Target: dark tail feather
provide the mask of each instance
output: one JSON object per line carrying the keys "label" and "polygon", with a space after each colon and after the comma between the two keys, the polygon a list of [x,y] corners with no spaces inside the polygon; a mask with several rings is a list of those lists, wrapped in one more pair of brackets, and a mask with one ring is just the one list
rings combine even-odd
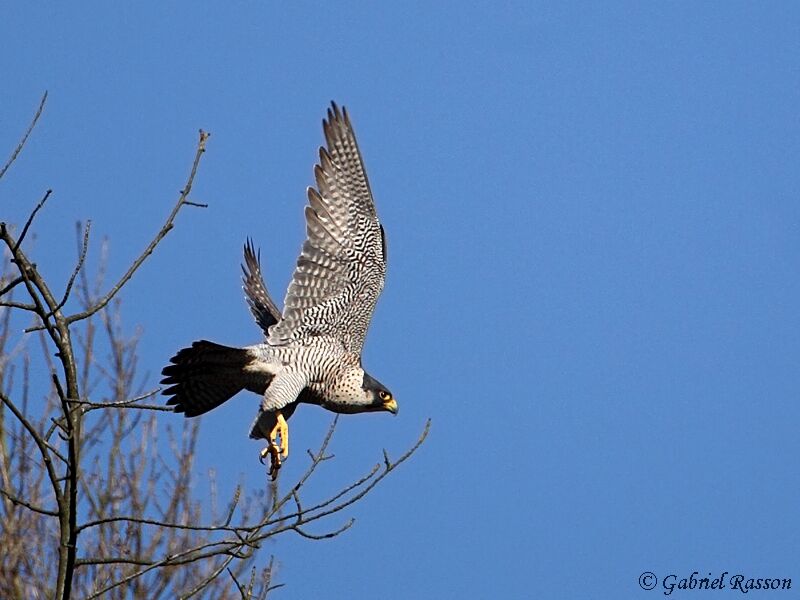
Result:
{"label": "dark tail feather", "polygon": [[190,347],[182,349],[170,359],[171,364],[163,369],[161,383],[169,386],[161,393],[170,397],[167,401],[167,405],[173,405],[175,412],[183,412],[186,417],[194,417],[205,413],[222,404],[247,386],[250,381],[243,368],[252,360],[247,350],[220,345],[209,341],[202,340],[193,343]]}

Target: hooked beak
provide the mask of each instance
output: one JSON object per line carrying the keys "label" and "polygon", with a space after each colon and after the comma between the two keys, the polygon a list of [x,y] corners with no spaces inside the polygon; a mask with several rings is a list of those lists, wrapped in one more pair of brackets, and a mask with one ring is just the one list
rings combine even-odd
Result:
{"label": "hooked beak", "polygon": [[383,403],[383,409],[390,412],[395,416],[398,412],[398,405],[394,398],[393,398]]}

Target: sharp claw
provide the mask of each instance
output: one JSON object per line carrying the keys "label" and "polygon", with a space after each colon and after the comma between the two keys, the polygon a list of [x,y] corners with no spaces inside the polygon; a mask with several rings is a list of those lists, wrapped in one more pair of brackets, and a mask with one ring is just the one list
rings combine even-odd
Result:
{"label": "sharp claw", "polygon": [[269,435],[268,444],[260,453],[260,460],[264,465],[264,460],[268,454],[270,457],[270,469],[269,473],[273,481],[277,478],[277,474],[282,464],[281,458],[285,460],[288,456],[288,443],[289,437],[288,426],[285,419],[279,410],[276,414],[277,418],[276,423]]}
{"label": "sharp claw", "polygon": [[272,447],[275,451],[272,457],[269,474],[273,482],[276,480],[279,470],[281,466],[281,460],[276,448]]}
{"label": "sharp claw", "polygon": [[273,481],[277,478],[277,473],[281,466],[281,462],[280,453],[278,448],[270,439],[270,443],[265,448],[260,451],[259,461],[263,464],[265,464],[265,459],[268,455],[270,458],[270,468],[269,473]]}

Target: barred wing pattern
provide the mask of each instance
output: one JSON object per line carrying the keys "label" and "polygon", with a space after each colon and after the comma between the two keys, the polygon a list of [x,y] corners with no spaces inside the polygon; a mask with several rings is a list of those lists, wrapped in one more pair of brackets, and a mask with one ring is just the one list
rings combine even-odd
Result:
{"label": "barred wing pattern", "polygon": [[385,239],[383,229],[378,220],[366,174],[347,112],[332,103],[323,126],[327,148],[319,148],[320,161],[314,168],[317,189],[308,188],[309,205],[305,209],[307,233],[286,297],[281,321],[270,329],[268,344],[283,345],[305,340],[310,336],[329,335],[341,341],[347,351],[360,354],[375,304],[384,284],[386,264]]}
{"label": "barred wing pattern", "polygon": [[268,292],[264,283],[260,266],[260,251],[256,252],[251,239],[248,238],[244,248],[244,258],[245,262],[242,266],[243,276],[243,288],[249,308],[254,318],[266,336],[271,326],[277,323],[280,318],[280,313]]}

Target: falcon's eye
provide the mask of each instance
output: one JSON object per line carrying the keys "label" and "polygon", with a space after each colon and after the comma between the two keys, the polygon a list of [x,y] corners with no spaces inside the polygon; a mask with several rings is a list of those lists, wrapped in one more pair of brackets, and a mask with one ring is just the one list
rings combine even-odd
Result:
{"label": "falcon's eye", "polygon": [[382,401],[387,401],[391,400],[391,394],[388,392],[382,390],[380,391],[379,392],[379,396]]}

